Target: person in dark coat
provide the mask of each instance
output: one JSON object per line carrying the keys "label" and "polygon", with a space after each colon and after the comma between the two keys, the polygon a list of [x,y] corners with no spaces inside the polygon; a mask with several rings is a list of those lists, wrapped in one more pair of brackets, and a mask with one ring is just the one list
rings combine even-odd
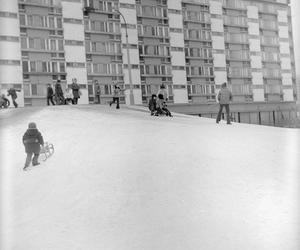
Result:
{"label": "person in dark coat", "polygon": [[0,99],[0,108],[8,108],[10,104],[10,101],[6,98],[4,94],[1,94]]}
{"label": "person in dark coat", "polygon": [[153,94],[149,102],[148,107],[151,112],[151,116],[154,115],[156,115],[157,111],[156,95],[154,94]]}
{"label": "person in dark coat", "polygon": [[53,89],[49,83],[47,86],[47,105],[49,106],[51,101],[52,105],[56,105],[55,104],[53,100],[54,93]]}
{"label": "person in dark coat", "polygon": [[101,91],[100,86],[97,80],[95,82],[95,100],[96,98],[95,103],[101,104],[100,103],[100,97]]}
{"label": "person in dark coat", "polygon": [[40,147],[44,145],[44,141],[42,136],[38,129],[37,130],[36,123],[33,122],[29,123],[28,128],[24,135],[23,136],[23,143],[25,147],[25,151],[27,155],[25,163],[24,170],[30,165],[31,161],[33,166],[39,165],[38,159],[40,152]]}
{"label": "person in dark coat", "polygon": [[8,92],[7,96],[11,96],[13,103],[16,109],[18,106],[18,105],[16,101],[17,97],[17,93],[15,92],[19,92],[21,91],[13,88],[11,88],[6,92]]}
{"label": "person in dark coat", "polygon": [[61,105],[65,103],[63,91],[61,85],[61,81],[59,80],[57,80],[57,83],[55,85],[55,95],[57,104]]}
{"label": "person in dark coat", "polygon": [[218,94],[217,98],[219,102],[220,108],[219,106],[219,111],[217,116],[216,123],[218,123],[220,122],[223,108],[224,106],[226,110],[227,120],[227,124],[231,125],[230,116],[230,111],[229,104],[232,100],[232,95],[231,91],[227,88],[227,86],[226,82],[224,82],[221,87],[221,89]]}
{"label": "person in dark coat", "polygon": [[72,88],[73,98],[73,104],[77,104],[78,102],[79,97],[80,99],[80,88],[78,84],[77,85],[77,80],[78,79],[74,78],[72,80],[71,90]]}
{"label": "person in dark coat", "polygon": [[117,85],[115,85],[114,89],[114,93],[113,100],[109,103],[110,107],[113,103],[117,102],[116,109],[119,109],[120,108],[119,104],[121,92],[125,90],[123,89],[122,89]]}

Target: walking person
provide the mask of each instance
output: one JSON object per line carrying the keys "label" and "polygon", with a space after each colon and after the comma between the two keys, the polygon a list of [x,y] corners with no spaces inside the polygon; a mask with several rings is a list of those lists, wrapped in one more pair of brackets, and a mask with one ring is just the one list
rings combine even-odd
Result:
{"label": "walking person", "polygon": [[18,105],[16,101],[17,97],[17,93],[15,92],[19,92],[21,91],[13,88],[11,88],[6,92],[8,92],[7,96],[11,96],[15,109],[16,107],[17,109]]}
{"label": "walking person", "polygon": [[48,84],[47,87],[47,105],[49,106],[51,101],[52,105],[56,105],[55,104],[53,100],[54,92],[52,86],[51,88],[51,84]]}
{"label": "walking person", "polygon": [[73,77],[71,87],[73,95],[73,104],[76,104],[74,105],[78,104],[78,100],[80,97],[80,88],[78,84],[77,85],[77,80],[78,79],[74,78]]}
{"label": "walking person", "polygon": [[97,80],[96,79],[94,88],[95,94],[95,103],[100,104],[100,97],[101,91],[100,86]]}
{"label": "walking person", "polygon": [[110,107],[113,103],[117,102],[116,109],[119,109],[120,107],[119,105],[121,92],[125,90],[123,89],[122,89],[117,85],[115,85],[114,89],[114,93],[113,100],[109,103]]}
{"label": "walking person", "polygon": [[218,94],[217,98],[219,102],[220,107],[219,108],[218,117],[217,115],[216,123],[218,123],[220,122],[223,108],[224,106],[226,110],[227,120],[227,124],[231,125],[230,116],[230,111],[229,104],[232,100],[232,95],[231,91],[227,88],[227,86],[226,82],[224,82],[221,87],[221,89]]}
{"label": "walking person", "polygon": [[24,135],[23,136],[23,143],[25,147],[25,151],[27,155],[24,168],[22,169],[27,170],[25,169],[29,167],[31,161],[33,166],[39,165],[38,159],[40,152],[40,147],[44,145],[44,141],[42,136],[34,122],[30,122],[32,123],[29,123],[28,128]]}

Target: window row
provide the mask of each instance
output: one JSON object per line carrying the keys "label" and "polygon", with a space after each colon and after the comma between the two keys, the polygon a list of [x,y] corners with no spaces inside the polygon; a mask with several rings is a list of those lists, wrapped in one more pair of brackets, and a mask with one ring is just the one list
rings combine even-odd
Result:
{"label": "window row", "polygon": [[107,53],[118,54],[122,53],[121,46],[121,44],[120,43],[108,42],[96,42],[86,41],[85,44],[86,48],[86,52],[92,52]]}
{"label": "window row", "polygon": [[249,95],[253,92],[252,91],[251,85],[247,84],[231,84],[230,87],[233,95]]}
{"label": "window row", "polygon": [[213,76],[214,74],[213,67],[209,66],[187,66],[186,68],[186,72],[187,76]]}
{"label": "window row", "polygon": [[187,87],[188,95],[214,95],[215,93],[215,85],[210,85],[212,84],[207,85],[195,84],[188,84]]}
{"label": "window row", "polygon": [[20,2],[24,2],[37,4],[48,5],[57,5],[59,4],[59,0],[20,0]]}
{"label": "window row", "polygon": [[138,31],[138,35],[156,36],[164,37],[168,37],[169,35],[169,31],[168,27],[161,26],[143,25],[138,25],[137,27]]}
{"label": "window row", "polygon": [[280,61],[280,57],[278,53],[270,52],[262,52],[262,59],[265,61],[278,62]]}
{"label": "window row", "polygon": [[190,29],[184,31],[185,39],[189,39],[206,40],[211,40],[211,32],[207,30]]}
{"label": "window row", "polygon": [[90,0],[84,0],[84,6],[87,7],[93,8],[101,11],[108,12],[112,12],[119,7],[117,2],[108,1]]}
{"label": "window row", "polygon": [[241,43],[249,43],[248,36],[248,34],[238,33],[226,33],[225,36],[225,40],[226,42]]}
{"label": "window row", "polygon": [[139,54],[142,55],[146,55],[163,56],[170,56],[170,47],[163,45],[139,45]]}
{"label": "window row", "polygon": [[140,65],[140,74],[143,75],[171,75],[172,69],[171,71],[172,67],[169,65]]}
{"label": "window row", "polygon": [[183,13],[183,17],[185,20],[192,21],[206,22],[210,22],[210,14],[206,12],[192,11],[184,11]]}
{"label": "window row", "polygon": [[165,8],[153,6],[138,5],[136,6],[137,14],[138,15],[140,15],[150,17],[167,18],[167,8]]}
{"label": "window row", "polygon": [[251,70],[250,68],[234,67],[228,67],[227,69],[227,73],[229,77],[250,77],[251,75]]}
{"label": "window row", "polygon": [[87,73],[90,74],[103,74],[110,75],[108,74],[118,75],[116,74],[120,75],[124,73],[123,72],[122,64],[110,63],[111,64],[95,63],[87,63]]}
{"label": "window row", "polygon": [[234,25],[245,26],[247,25],[247,21],[246,17],[240,16],[224,16],[224,24],[227,25]]}
{"label": "window row", "polygon": [[120,33],[120,27],[121,27],[120,23],[114,22],[109,22],[94,20],[84,20],[85,28],[86,30],[91,31],[103,32],[114,33]]}
{"label": "window row", "polygon": [[65,66],[65,62],[59,62],[41,61],[22,61],[23,73],[33,72],[46,73],[65,73],[66,71]]}
{"label": "window row", "polygon": [[185,53],[186,57],[195,57],[208,58],[212,58],[212,49],[206,48],[185,48]]}
{"label": "window row", "polygon": [[262,36],[261,39],[261,43],[264,45],[271,46],[269,45],[273,46],[272,45],[274,46],[279,45],[279,41],[277,37],[269,36]]}
{"label": "window row", "polygon": [[[142,96],[151,96],[153,94],[157,94],[160,88],[160,85],[156,84],[146,85],[142,84],[141,86]],[[169,98],[171,96],[173,96],[173,86],[168,84],[165,84],[166,90],[168,94]]]}
{"label": "window row", "polygon": [[62,27],[62,18],[60,17],[50,16],[34,15],[20,14],[20,18],[19,16],[20,21],[20,25],[36,27],[47,28],[57,28],[61,29]]}
{"label": "window row", "polygon": [[226,55],[228,59],[237,60],[249,60],[250,58],[250,56],[249,51],[245,50],[226,50]]}
{"label": "window row", "polygon": [[282,87],[281,85],[269,84],[268,85],[264,85],[264,90],[266,94],[281,94],[282,92]]}
{"label": "window row", "polygon": [[270,69],[264,68],[263,71],[263,76],[265,77],[276,78],[280,78],[281,76],[281,70],[279,69]]}
{"label": "window row", "polygon": [[63,51],[64,49],[64,42],[63,40],[55,39],[50,39],[35,37],[21,37],[21,48],[24,49],[47,50],[45,51]]}
{"label": "window row", "polygon": [[270,20],[260,20],[260,27],[264,29],[277,29],[278,25],[277,22]]}

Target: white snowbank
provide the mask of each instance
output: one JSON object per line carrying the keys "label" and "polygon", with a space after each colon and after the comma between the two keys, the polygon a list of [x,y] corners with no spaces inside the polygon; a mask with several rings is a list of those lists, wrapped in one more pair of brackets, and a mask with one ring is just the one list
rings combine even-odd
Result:
{"label": "white snowbank", "polygon": [[[1,237],[3,250],[99,250],[232,250],[300,250],[300,212],[299,130],[240,124],[229,126],[224,122],[216,126],[215,120],[174,114],[174,118],[160,117],[151,117],[148,112],[133,110],[122,107],[118,110],[104,106],[57,106],[51,107],[1,110],[1,170],[1,204],[2,208]],[[32,171],[23,172],[25,154],[21,139],[30,121],[36,122],[46,141],[53,142],[56,153],[47,161]]]}

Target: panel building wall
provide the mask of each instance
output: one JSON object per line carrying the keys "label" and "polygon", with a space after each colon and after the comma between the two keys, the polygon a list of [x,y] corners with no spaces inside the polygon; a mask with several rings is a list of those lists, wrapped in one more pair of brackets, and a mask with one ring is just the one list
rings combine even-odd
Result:
{"label": "panel building wall", "polygon": [[129,103],[130,88],[132,87],[135,104],[146,104],[152,94],[156,94],[161,84],[165,85],[169,95],[169,103],[178,106],[188,105],[192,113],[197,113],[196,109],[208,111],[216,104],[216,97],[221,84],[226,81],[233,94],[233,102],[240,112],[249,108],[255,113],[262,105],[276,111],[297,101],[296,80],[290,6],[287,0],[260,1],[256,0],[80,0],[21,0],[9,2],[13,9],[9,9],[7,1],[1,7],[0,23],[4,27],[14,27],[1,29],[1,43],[2,51],[14,51],[14,53],[0,55],[0,70],[11,73],[1,75],[1,92],[14,85],[22,90],[20,97],[26,105],[45,105],[46,83],[54,84],[59,79],[65,87],[71,83],[73,77],[80,83],[82,95],[81,104],[95,103],[95,83],[99,82],[101,92],[100,101],[104,105],[112,98],[114,85],[118,84],[125,90],[120,103]]}

